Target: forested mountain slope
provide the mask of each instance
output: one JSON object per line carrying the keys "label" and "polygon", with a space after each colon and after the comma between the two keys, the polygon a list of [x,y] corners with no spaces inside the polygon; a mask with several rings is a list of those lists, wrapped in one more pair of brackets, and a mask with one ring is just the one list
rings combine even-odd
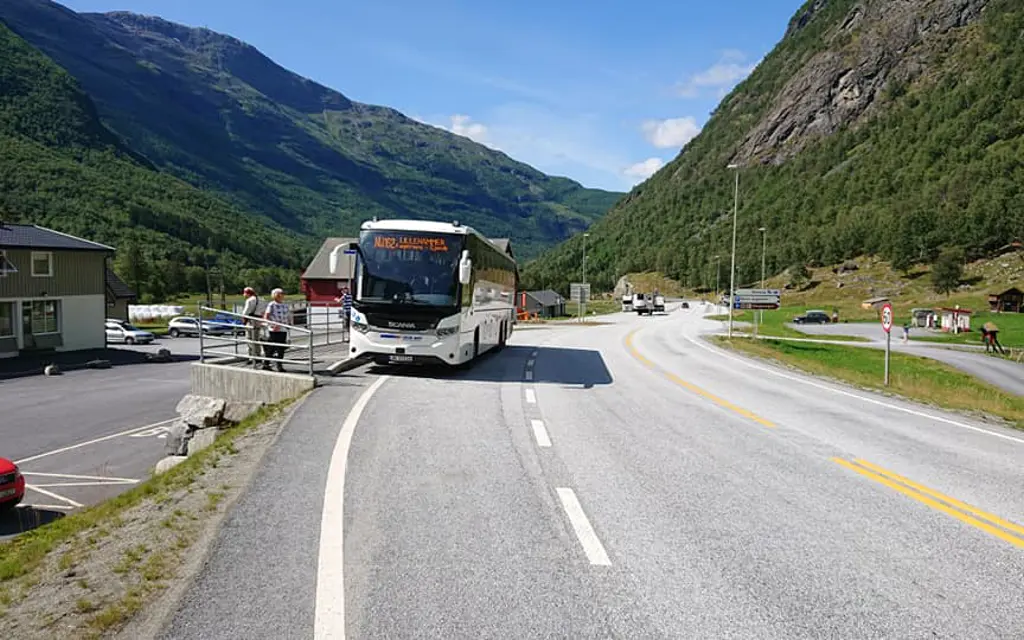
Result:
{"label": "forested mountain slope", "polygon": [[[699,135],[672,162],[635,189],[591,229],[588,247],[587,277],[608,288],[624,273],[658,269],[691,286],[714,284],[714,256],[720,255],[727,280],[731,241],[734,175],[726,165],[740,163],[737,282],[754,282],[760,277],[763,225],[767,230],[767,262],[771,274],[796,264],[829,264],[860,254],[879,255],[899,265],[932,260],[942,248],[958,248],[971,258],[1024,238],[1024,20],[1024,3],[1014,0],[810,0],[798,11],[783,39],[751,75],[724,99]],[[565,288],[568,281],[579,277],[583,238],[577,236],[527,267],[527,285]]]}
{"label": "forested mountain slope", "polygon": [[604,214],[622,194],[586,188],[569,179],[549,176],[471,140],[409,118],[390,108],[363,104],[280,67],[251,46],[229,36],[130,13],[78,14],[48,0],[5,0],[0,3],[0,19],[76,77],[97,106],[102,122],[156,166],[198,186],[221,194],[242,209],[312,239],[353,233],[361,222],[373,216],[458,220],[476,227],[492,237],[511,237],[520,257],[533,255],[580,231]]}

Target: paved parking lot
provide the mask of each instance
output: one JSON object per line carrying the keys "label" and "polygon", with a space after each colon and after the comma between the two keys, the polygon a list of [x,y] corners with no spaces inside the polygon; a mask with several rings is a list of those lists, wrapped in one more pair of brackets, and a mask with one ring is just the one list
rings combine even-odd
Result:
{"label": "paved parking lot", "polygon": [[[165,453],[166,429],[176,416],[175,409],[181,397],[189,392],[189,362],[128,364],[104,370],[77,370],[55,377],[34,376],[3,381],[0,385],[0,403],[4,408],[0,429],[0,455],[21,465],[29,487],[23,507],[16,513],[0,516],[0,537],[17,533],[28,526],[24,520],[38,521],[30,512],[63,513],[110,498],[145,479]],[[198,355],[198,339],[160,339],[153,345],[131,347],[140,351],[156,351],[164,346],[176,354]]]}

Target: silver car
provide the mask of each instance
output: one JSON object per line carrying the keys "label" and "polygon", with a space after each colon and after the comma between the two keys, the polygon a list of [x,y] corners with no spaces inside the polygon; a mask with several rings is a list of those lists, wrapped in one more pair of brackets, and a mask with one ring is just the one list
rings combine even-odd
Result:
{"label": "silver car", "polygon": [[126,321],[115,319],[106,319],[105,325],[106,341],[111,342],[123,343],[128,345],[135,344],[149,344],[156,338],[153,333],[139,329],[135,327]]}

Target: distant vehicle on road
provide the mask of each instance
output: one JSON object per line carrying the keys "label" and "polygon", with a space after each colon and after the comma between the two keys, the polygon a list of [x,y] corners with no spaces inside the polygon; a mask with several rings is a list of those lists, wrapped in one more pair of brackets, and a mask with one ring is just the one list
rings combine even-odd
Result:
{"label": "distant vehicle on road", "polygon": [[793,322],[796,324],[827,324],[831,323],[831,318],[826,312],[819,310],[811,310],[802,315],[794,317]]}
{"label": "distant vehicle on road", "polygon": [[[182,336],[199,337],[200,325],[198,318],[191,316],[180,316],[171,319],[168,324],[168,335],[173,338]],[[202,330],[204,334],[215,335],[223,335],[231,331],[229,328],[211,324],[209,320],[202,323]]]}
{"label": "distant vehicle on road", "polygon": [[629,312],[633,310],[633,296],[628,294],[622,296],[621,303],[623,312]]}
{"label": "distant vehicle on road", "polygon": [[136,344],[149,344],[156,338],[153,333],[139,329],[126,321],[115,319],[107,319],[105,323],[106,342],[120,342],[127,345]]}
{"label": "distant vehicle on road", "polygon": [[653,298],[653,312],[658,312],[665,313],[665,300],[663,296],[659,294],[655,294]]}
{"label": "distant vehicle on road", "polygon": [[687,301],[683,301],[680,308],[681,310],[685,309],[689,309],[690,307]]}
{"label": "distant vehicle on road", "polygon": [[633,299],[633,308],[637,313],[639,315],[651,315],[653,312],[653,306],[652,302],[646,294],[640,293],[636,293]]}
{"label": "distant vehicle on road", "polygon": [[25,480],[18,467],[15,463],[5,458],[0,458],[0,512],[7,510],[14,507],[22,501],[25,493]]}
{"label": "distant vehicle on road", "polygon": [[449,223],[408,220],[376,220],[363,223],[358,241],[340,245],[330,254],[330,271],[337,271],[338,254],[343,251],[357,253],[355,287],[351,312],[350,357],[371,359],[378,364],[430,364],[461,365],[492,349],[502,349],[512,333],[515,321],[515,293],[518,289],[518,271],[516,262],[505,250],[472,228],[456,222]]}

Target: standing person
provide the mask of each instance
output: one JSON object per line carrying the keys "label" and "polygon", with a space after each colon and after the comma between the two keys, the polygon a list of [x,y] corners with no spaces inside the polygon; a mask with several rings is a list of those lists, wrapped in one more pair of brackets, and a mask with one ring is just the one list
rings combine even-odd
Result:
{"label": "standing person", "polygon": [[[276,345],[264,348],[267,358],[277,359],[276,368],[280,373],[284,371],[282,360],[286,349],[287,339],[287,330],[283,325],[288,324],[289,316],[288,306],[283,301],[283,289],[275,288],[271,293],[272,300],[268,305],[263,315],[269,326],[268,341]],[[270,362],[264,362],[263,369],[271,370]]]}
{"label": "standing person", "polygon": [[246,286],[243,291],[245,302],[242,312],[244,324],[246,328],[246,335],[249,357],[248,363],[258,369],[261,365],[260,357],[264,355],[261,345],[255,343],[261,339],[260,325],[257,314],[260,300],[254,289]]}
{"label": "standing person", "polygon": [[903,324],[903,343],[909,343],[910,324],[908,321]]}
{"label": "standing person", "polygon": [[342,291],[342,295],[337,298],[337,302],[341,303],[342,307],[341,317],[343,325],[343,337],[347,340],[350,329],[352,298],[348,287],[345,287]]}
{"label": "standing person", "polygon": [[987,331],[989,340],[992,346],[992,351],[995,353],[998,349],[998,353],[1005,355],[1005,351],[1001,344],[998,341],[998,337],[999,328],[993,322],[986,322],[983,328]]}

